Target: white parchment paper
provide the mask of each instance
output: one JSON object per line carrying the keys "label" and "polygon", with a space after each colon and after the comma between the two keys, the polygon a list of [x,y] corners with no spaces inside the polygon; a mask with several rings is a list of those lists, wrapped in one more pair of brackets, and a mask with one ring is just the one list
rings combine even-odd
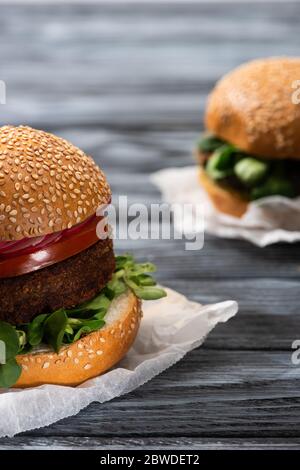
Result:
{"label": "white parchment paper", "polygon": [[93,401],[102,403],[129,392],[138,387],[177,362],[189,351],[200,345],[211,330],[220,322],[225,322],[237,313],[237,303],[233,301],[227,301],[212,305],[203,306],[197,303],[189,301],[182,295],[170,289],[166,289],[168,294],[166,298],[156,301],[145,302],[143,306],[144,315],[139,333],[133,347],[119,365],[114,369],[103,375],[89,381],[76,388],[70,387],[49,385],[23,390],[1,391],[0,396],[0,437],[11,436],[24,431],[48,425],[68,416],[74,415]]}
{"label": "white parchment paper", "polygon": [[[261,247],[278,242],[296,242],[300,240],[300,197],[293,199],[280,196],[272,196],[250,203],[247,211],[241,219],[220,213],[213,206],[204,190],[200,185],[197,165],[189,167],[164,169],[151,175],[151,181],[161,190],[163,199],[170,204],[177,203],[203,204],[204,225],[207,232],[221,237],[245,239]],[[182,230],[182,220],[178,220],[178,216],[174,220],[175,228],[187,234],[188,230]]]}

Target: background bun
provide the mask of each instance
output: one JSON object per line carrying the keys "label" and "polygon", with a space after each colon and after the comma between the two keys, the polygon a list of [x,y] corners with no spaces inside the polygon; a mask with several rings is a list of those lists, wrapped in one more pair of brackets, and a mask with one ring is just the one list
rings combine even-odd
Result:
{"label": "background bun", "polygon": [[300,104],[292,104],[292,94],[296,91],[292,87],[293,82],[300,79],[300,58],[287,58],[283,57],[257,60],[245,64],[229,73],[219,81],[209,97],[207,106],[205,119],[207,128],[216,135],[246,151],[261,156],[275,158],[300,158]]}
{"label": "background bun", "polygon": [[46,132],[22,126],[18,127],[7,126],[0,128],[0,240],[13,240],[44,235],[71,227],[83,221],[95,213],[99,205],[110,203],[111,194],[109,186],[104,175],[91,158],[82,151],[67,141]]}
{"label": "background bun", "polygon": [[211,201],[218,211],[231,215],[235,217],[242,217],[246,211],[248,206],[248,202],[244,200],[240,197],[239,193],[235,191],[223,188],[214,182],[206,173],[203,169],[200,169],[200,173],[199,177],[201,185],[206,191]]}
{"label": "background bun", "polygon": [[130,348],[137,334],[141,318],[141,302],[130,290],[128,292],[114,299],[105,318],[106,323],[105,327],[82,338],[76,342],[63,348],[60,353],[56,354],[48,348],[43,352],[38,352],[17,356],[17,361],[24,368],[15,388],[38,386],[44,384],[55,384],[75,386],[108,370],[122,359]]}

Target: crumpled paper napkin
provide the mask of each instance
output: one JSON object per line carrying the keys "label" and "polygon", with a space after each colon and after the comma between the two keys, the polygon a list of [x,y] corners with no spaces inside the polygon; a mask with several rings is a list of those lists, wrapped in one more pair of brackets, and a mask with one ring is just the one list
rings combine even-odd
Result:
{"label": "crumpled paper napkin", "polygon": [[102,403],[132,391],[183,358],[186,353],[202,344],[209,332],[220,322],[225,322],[236,314],[238,307],[236,302],[229,301],[203,306],[197,303],[189,301],[186,297],[170,289],[166,289],[168,296],[157,301],[151,301],[144,303],[143,308],[144,315],[138,335],[132,348],[124,359],[112,370],[77,387],[72,387],[48,385],[22,390],[3,390],[0,394],[0,437],[11,436],[24,431],[48,425],[68,416],[74,415],[93,401]]}
{"label": "crumpled paper napkin", "polygon": [[[213,206],[204,190],[200,185],[197,165],[187,167],[164,169],[151,175],[151,181],[161,190],[163,199],[170,204],[177,203],[183,204],[187,203],[194,204],[201,203],[204,222],[205,231],[220,237],[245,239],[261,247],[280,242],[287,242],[292,243],[300,240],[300,197],[293,199],[280,196],[267,197],[250,203],[247,211],[241,219],[220,213]],[[182,222],[174,214],[174,227],[180,232],[188,233],[188,229],[183,231]]]}

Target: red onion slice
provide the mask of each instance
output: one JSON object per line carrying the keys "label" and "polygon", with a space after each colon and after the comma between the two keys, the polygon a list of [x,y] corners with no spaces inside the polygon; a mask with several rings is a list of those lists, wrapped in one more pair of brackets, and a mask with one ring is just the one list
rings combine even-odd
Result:
{"label": "red onion slice", "polygon": [[13,255],[19,255],[32,253],[39,250],[43,249],[48,246],[55,243],[59,240],[66,238],[79,232],[89,223],[97,216],[95,214],[87,219],[83,222],[63,231],[57,232],[43,236],[38,237],[26,238],[20,240],[14,241],[0,241],[0,256]]}

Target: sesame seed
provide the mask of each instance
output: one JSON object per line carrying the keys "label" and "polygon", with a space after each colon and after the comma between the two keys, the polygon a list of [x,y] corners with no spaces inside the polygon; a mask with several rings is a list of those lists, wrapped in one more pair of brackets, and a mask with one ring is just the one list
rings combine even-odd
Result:
{"label": "sesame seed", "polygon": [[87,370],[91,368],[92,367],[91,364],[86,364],[84,367],[85,370]]}
{"label": "sesame seed", "polygon": [[45,362],[43,365],[43,369],[45,369],[49,367],[50,365],[50,363],[49,362]]}

